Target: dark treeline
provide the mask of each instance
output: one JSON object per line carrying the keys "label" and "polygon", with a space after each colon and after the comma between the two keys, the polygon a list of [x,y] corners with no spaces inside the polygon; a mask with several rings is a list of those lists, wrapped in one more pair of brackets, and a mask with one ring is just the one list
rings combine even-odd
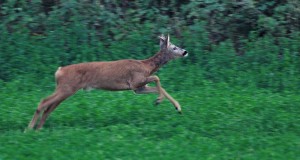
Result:
{"label": "dark treeline", "polygon": [[72,0],[68,1],[56,0],[0,0],[0,34],[0,78],[4,81],[11,81],[17,77],[27,75],[44,77],[53,73],[57,66],[86,61],[107,60],[126,58],[145,58],[156,52],[158,46],[156,38],[160,33],[170,34],[173,41],[189,50],[191,54],[188,60],[180,62],[198,67],[201,71],[204,79],[216,82],[225,82],[242,85],[253,85],[259,87],[269,87],[279,91],[289,89],[299,89],[300,83],[298,81],[300,64],[299,60],[300,44],[300,2],[296,0],[231,0],[227,1],[213,0],[201,0],[197,1],[187,0],[170,0],[166,1],[158,0],[133,1],[127,0],[121,1],[99,0]]}

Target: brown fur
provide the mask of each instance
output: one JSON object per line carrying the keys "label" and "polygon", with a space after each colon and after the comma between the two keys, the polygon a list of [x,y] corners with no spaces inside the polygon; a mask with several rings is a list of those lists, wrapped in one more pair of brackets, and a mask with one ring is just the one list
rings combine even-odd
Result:
{"label": "brown fur", "polygon": [[[41,101],[28,127],[30,129],[34,128],[35,125],[41,112],[43,112],[40,122],[36,129],[41,128],[49,115],[59,104],[67,98],[75,93],[80,89],[100,89],[113,91],[128,90],[132,90],[138,94],[158,93],[159,97],[157,98],[156,103],[159,104],[163,99],[165,97],[170,100],[178,111],[181,112],[180,104],[175,100],[162,88],[158,76],[151,76],[155,72],[163,65],[169,61],[177,57],[182,57],[188,54],[186,51],[182,49],[172,52],[174,45],[169,43],[169,37],[165,38],[164,36],[160,37],[161,48],[159,52],[151,58],[144,60],[133,60],[129,59],[107,62],[94,62],[75,64],[63,67],[59,67],[55,74],[57,86],[55,91],[52,95]],[[151,82],[155,82],[157,87],[148,87],[147,84]]]}

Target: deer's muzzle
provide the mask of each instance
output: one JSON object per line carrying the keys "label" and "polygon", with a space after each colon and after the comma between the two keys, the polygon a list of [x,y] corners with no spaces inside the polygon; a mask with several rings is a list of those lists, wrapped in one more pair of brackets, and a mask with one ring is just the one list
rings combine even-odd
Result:
{"label": "deer's muzzle", "polygon": [[187,57],[188,56],[188,52],[186,51],[184,51],[182,55],[184,56],[182,57]]}

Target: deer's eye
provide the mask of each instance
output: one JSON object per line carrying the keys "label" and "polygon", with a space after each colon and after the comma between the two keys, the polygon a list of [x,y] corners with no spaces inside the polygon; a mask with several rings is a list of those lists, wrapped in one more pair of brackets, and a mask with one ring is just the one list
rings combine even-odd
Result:
{"label": "deer's eye", "polygon": [[177,50],[176,46],[175,48],[174,46],[173,50]]}

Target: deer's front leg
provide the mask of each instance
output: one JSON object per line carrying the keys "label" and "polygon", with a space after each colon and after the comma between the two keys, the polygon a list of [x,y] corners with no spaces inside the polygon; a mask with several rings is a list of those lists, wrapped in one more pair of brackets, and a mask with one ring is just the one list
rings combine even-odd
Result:
{"label": "deer's front leg", "polygon": [[[156,93],[160,93],[157,87],[150,87],[146,85],[141,87],[140,87],[134,90],[135,93],[138,94],[143,94]],[[164,98],[164,95],[161,93],[157,99],[155,100],[154,104],[157,105],[161,103]]]}
{"label": "deer's front leg", "polygon": [[140,87],[134,90],[135,93],[138,94],[144,94],[155,93],[159,93],[159,92],[156,87],[150,87],[146,85],[141,87]]}
{"label": "deer's front leg", "polygon": [[153,82],[153,80],[156,84],[156,87],[159,93],[159,97],[157,98],[156,103],[158,104],[162,101],[164,97],[168,98],[168,99],[174,106],[179,113],[181,113],[181,108],[179,103],[164,90],[161,86],[161,84],[158,76],[149,76],[151,77],[147,77],[147,82],[150,83],[148,82]]}
{"label": "deer's front leg", "polygon": [[163,100],[165,97],[164,93],[163,92],[164,89],[161,87],[160,81],[158,77],[159,76],[149,76],[151,77],[147,77],[147,83],[154,82],[156,83],[156,89],[159,95],[154,103],[155,105],[159,105]]}

